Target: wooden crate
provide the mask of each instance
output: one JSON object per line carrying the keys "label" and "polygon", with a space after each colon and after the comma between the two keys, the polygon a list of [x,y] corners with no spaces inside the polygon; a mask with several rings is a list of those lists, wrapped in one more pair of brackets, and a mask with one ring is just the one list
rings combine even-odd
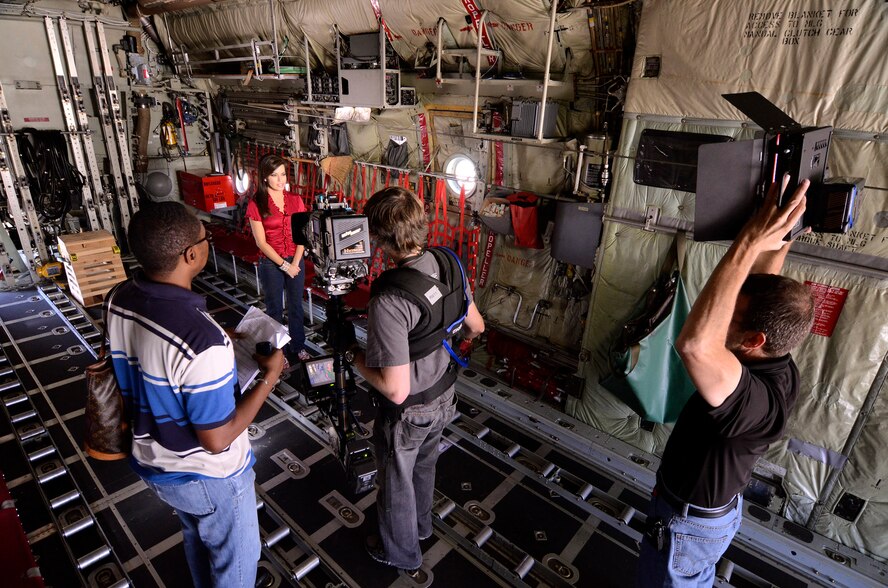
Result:
{"label": "wooden crate", "polygon": [[66,269],[69,289],[72,296],[84,306],[92,306],[102,303],[107,292],[116,284],[127,279],[120,255],[120,251],[113,236],[108,231],[100,230],[59,236],[58,241],[58,248]]}

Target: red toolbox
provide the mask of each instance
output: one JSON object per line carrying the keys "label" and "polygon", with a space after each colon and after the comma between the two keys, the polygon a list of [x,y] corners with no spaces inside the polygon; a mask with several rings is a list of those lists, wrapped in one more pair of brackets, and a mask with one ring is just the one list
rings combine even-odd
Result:
{"label": "red toolbox", "polygon": [[183,200],[187,204],[208,212],[218,209],[230,207],[235,205],[235,198],[232,180],[230,176],[222,174],[214,174],[209,170],[197,170],[190,172],[179,170],[177,172],[180,194]]}

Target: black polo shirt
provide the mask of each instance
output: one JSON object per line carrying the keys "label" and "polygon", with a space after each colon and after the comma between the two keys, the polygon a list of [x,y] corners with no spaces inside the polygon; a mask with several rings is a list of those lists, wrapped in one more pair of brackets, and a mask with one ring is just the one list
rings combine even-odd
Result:
{"label": "black polo shirt", "polygon": [[781,438],[798,394],[800,384],[798,370],[790,355],[744,367],[737,387],[719,408],[710,406],[697,391],[693,394],[683,409],[664,450],[658,477],[674,495],[691,504],[706,508],[714,508],[727,503],[747,485],[757,458],[767,450],[769,444]]}

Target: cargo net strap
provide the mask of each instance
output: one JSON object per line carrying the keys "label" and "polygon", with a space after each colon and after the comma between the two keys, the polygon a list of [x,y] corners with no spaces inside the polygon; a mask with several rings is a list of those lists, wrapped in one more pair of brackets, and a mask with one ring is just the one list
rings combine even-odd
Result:
{"label": "cargo net strap", "polygon": [[[398,186],[413,192],[426,209],[429,216],[428,246],[449,246],[465,261],[471,289],[474,293],[480,234],[480,227],[466,211],[467,196],[463,188],[460,193],[457,209],[449,210],[447,179],[416,172],[414,181],[410,171],[393,169],[365,162],[355,162],[349,180],[349,185],[342,187],[342,197],[356,213],[362,214],[366,203],[375,192],[391,186]],[[372,281],[384,271],[396,265],[380,248],[375,248],[370,263],[367,280]],[[456,221],[455,226],[450,224],[451,215]],[[432,196],[427,200],[427,193]]]}
{"label": "cargo net strap", "polygon": [[[357,163],[352,174],[352,183],[347,192],[346,200],[356,213],[361,214],[366,203],[374,193],[385,188],[396,185],[408,190],[413,190],[410,179],[410,172],[405,170],[394,170],[366,163]],[[374,251],[368,274],[368,280],[372,281],[385,270],[395,266],[394,262],[377,246]]]}

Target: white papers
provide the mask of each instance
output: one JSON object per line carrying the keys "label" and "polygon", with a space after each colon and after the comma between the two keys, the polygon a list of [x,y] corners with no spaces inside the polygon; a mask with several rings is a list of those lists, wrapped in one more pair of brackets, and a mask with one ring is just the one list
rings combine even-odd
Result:
{"label": "white papers", "polygon": [[255,307],[250,307],[234,331],[241,337],[232,341],[234,348],[239,384],[244,393],[259,373],[259,366],[254,357],[257,342],[268,341],[277,349],[281,348],[291,340],[287,328],[283,325]]}

